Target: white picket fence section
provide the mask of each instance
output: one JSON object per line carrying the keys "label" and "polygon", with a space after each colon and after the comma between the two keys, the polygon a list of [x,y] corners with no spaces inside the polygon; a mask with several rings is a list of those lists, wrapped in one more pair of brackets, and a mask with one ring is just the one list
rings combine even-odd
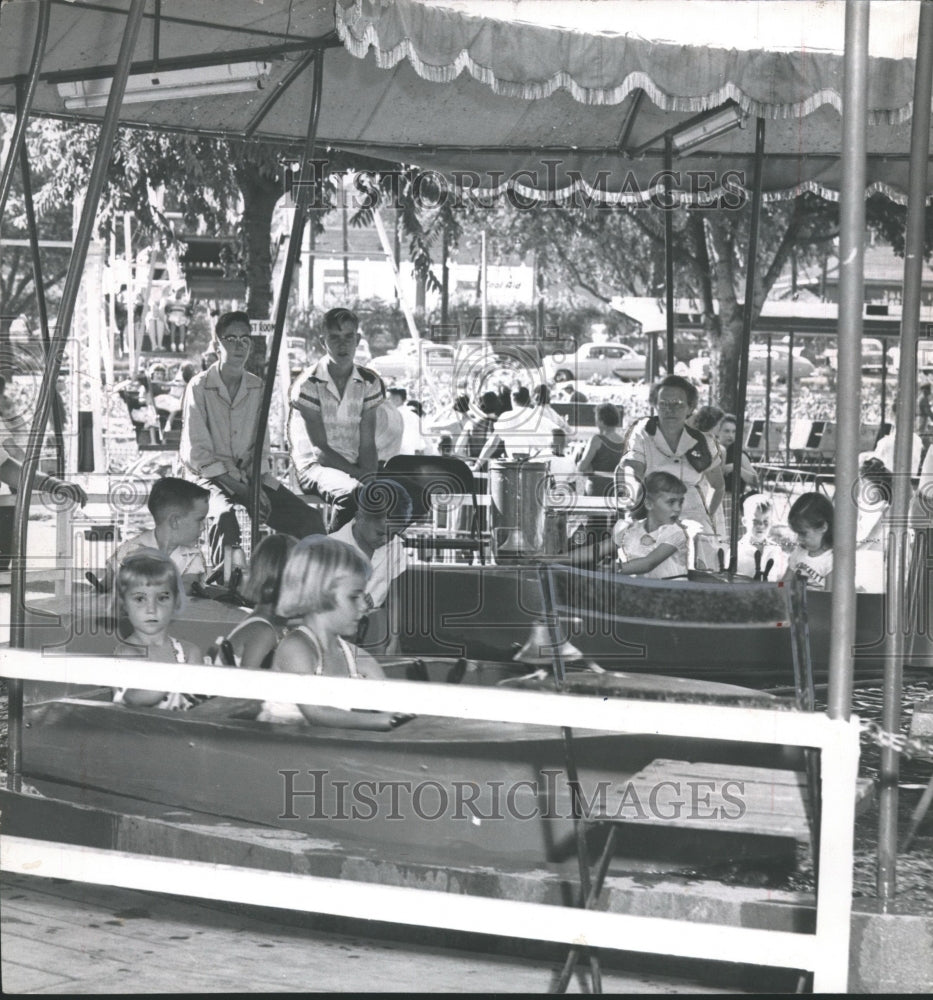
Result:
{"label": "white picket fence section", "polygon": [[846,992],[848,975],[856,782],[859,752],[859,720],[831,720],[825,715],[776,710],[655,702],[394,681],[361,681],[103,658],[63,658],[28,651],[1,649],[0,677],[163,690],[194,690],[215,695],[505,722],[560,726],[627,734],[655,734],[816,748],[821,751],[822,809],[815,933],[808,934],[611,913],[274,872],[100,850],[5,836],[0,837],[0,869],[10,872],[303,911],[580,945],[813,971],[815,992]]}

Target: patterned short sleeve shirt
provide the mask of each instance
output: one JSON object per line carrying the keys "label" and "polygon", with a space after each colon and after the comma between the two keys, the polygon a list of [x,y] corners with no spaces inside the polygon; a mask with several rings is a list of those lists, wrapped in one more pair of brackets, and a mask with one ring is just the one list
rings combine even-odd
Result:
{"label": "patterned short sleeve shirt", "polygon": [[303,415],[313,412],[321,414],[326,431],[328,445],[351,463],[355,463],[359,460],[360,424],[363,413],[379,406],[386,396],[385,386],[377,373],[361,366],[354,367],[341,398],[328,369],[328,359],[325,355],[301,385],[291,406]]}

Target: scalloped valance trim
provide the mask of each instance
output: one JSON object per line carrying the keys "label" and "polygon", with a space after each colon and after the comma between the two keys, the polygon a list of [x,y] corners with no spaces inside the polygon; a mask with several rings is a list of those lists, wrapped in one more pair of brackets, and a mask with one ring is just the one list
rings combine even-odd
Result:
{"label": "scalloped valance trim", "polygon": [[[510,193],[529,202],[540,201],[561,204],[576,200],[605,205],[631,206],[635,207],[654,203],[663,198],[667,204],[672,201],[677,207],[695,207],[710,206],[723,198],[734,200],[738,193],[751,200],[751,188],[732,182],[729,188],[719,187],[703,192],[702,197],[693,196],[687,192],[672,191],[668,194],[661,183],[638,191],[608,191],[603,188],[593,186],[583,179],[577,179],[557,190],[540,190],[512,180],[485,187],[463,187],[454,183],[451,187],[457,196],[467,198],[494,198]],[[792,200],[805,193],[811,193],[833,202],[839,202],[840,192],[815,180],[806,180],[788,188],[763,193],[763,200],[768,203]],[[899,205],[906,205],[908,200],[906,193],[882,181],[876,181],[865,187],[865,199],[880,193]],[[926,204],[933,204],[933,194],[926,198]]]}
{"label": "scalloped valance trim", "polygon": [[[420,77],[431,82],[452,83],[465,71],[499,95],[526,100],[542,100],[563,89],[580,103],[590,105],[619,105],[635,90],[643,90],[658,107],[665,111],[688,113],[697,113],[713,109],[731,100],[752,116],[773,119],[803,118],[827,103],[841,114],[843,97],[833,88],[823,88],[794,103],[769,104],[756,100],[744,92],[738,84],[730,81],[702,95],[676,95],[665,91],[643,70],[632,71],[621,83],[609,88],[582,87],[566,70],[559,70],[546,80],[519,82],[499,78],[491,68],[475,61],[467,49],[461,49],[451,61],[443,66],[424,62],[412,38],[406,37],[387,49],[383,46],[375,24],[364,15],[361,0],[356,0],[349,8],[336,4],[336,28],[344,48],[354,57],[364,59],[372,49],[379,68],[390,69],[406,59]],[[911,120],[912,101],[897,109],[876,109],[869,112],[869,123],[873,125],[897,125]]]}

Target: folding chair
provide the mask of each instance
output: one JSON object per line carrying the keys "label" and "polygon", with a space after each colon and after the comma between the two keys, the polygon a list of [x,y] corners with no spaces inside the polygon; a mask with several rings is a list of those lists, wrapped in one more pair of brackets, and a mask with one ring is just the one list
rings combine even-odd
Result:
{"label": "folding chair", "polygon": [[469,496],[473,502],[468,536],[449,529],[447,534],[426,539],[416,539],[415,544],[429,543],[434,549],[465,549],[478,551],[480,564],[485,564],[485,549],[475,482],[472,470],[462,459],[448,456],[396,455],[388,460],[380,474],[399,483],[408,493],[412,501],[412,522],[424,521],[432,514],[436,498],[448,498],[455,495]]}

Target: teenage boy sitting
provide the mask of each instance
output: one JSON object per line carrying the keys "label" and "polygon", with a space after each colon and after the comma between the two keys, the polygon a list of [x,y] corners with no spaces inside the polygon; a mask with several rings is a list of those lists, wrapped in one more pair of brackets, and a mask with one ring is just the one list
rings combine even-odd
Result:
{"label": "teenage boy sitting", "polygon": [[217,533],[226,545],[240,544],[240,532],[233,510],[234,502],[249,507],[252,497],[252,473],[254,448],[262,449],[261,484],[259,495],[259,517],[275,531],[299,538],[324,531],[321,516],[288,490],[270,471],[268,427],[259,427],[263,380],[245,369],[252,347],[250,318],[244,312],[228,312],[217,319],[213,345],[219,360],[188,382],[183,402],[183,421],[179,451],[180,460],[193,478],[210,491],[215,508],[222,512],[218,518]]}
{"label": "teenage boy sitting", "polygon": [[[355,314],[343,307],[328,310],[324,317],[323,346],[326,353],[299,387],[291,406],[302,418],[305,430],[312,446],[307,461],[297,468],[299,481],[305,492],[318,495],[337,507],[332,528],[343,526],[354,515],[353,495],[362,478],[376,472],[378,459],[376,444],[376,410],[386,397],[385,385],[376,373],[353,363],[356,349],[360,342],[359,321]],[[293,438],[292,453],[298,452]]]}
{"label": "teenage boy sitting", "polygon": [[201,582],[206,572],[206,565],[198,542],[208,510],[209,491],[193,482],[173,477],[167,477],[156,481],[151,490],[147,505],[155,524],[153,528],[123,542],[115,551],[107,565],[101,587],[107,591],[112,588],[117,570],[127,556],[140,549],[157,549],[169,557],[177,568],[187,592],[195,581]]}

